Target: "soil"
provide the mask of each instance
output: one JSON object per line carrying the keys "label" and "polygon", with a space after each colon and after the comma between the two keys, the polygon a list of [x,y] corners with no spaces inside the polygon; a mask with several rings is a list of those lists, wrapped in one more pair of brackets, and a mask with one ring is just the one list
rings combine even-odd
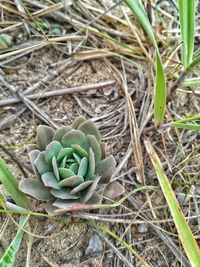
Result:
{"label": "soil", "polygon": [[[37,267],[56,266],[70,267],[71,266],[102,266],[104,256],[102,252],[91,257],[85,255],[85,251],[94,232],[80,221],[77,223],[72,219],[63,217],[64,223],[59,223],[51,219],[34,218],[30,220],[30,232],[42,237],[40,238],[34,238],[31,256],[31,266]],[[78,115],[83,115],[89,118],[94,118],[100,114],[107,114],[117,107],[123,98],[117,85],[95,90],[91,89],[85,93],[58,97],[49,98],[42,102],[39,100],[36,102],[49,117],[59,125],[69,125]],[[26,149],[26,144],[31,143],[34,137],[37,125],[41,123],[35,116],[35,114],[26,110],[10,125],[5,125],[1,131],[1,144],[12,152],[26,164],[30,163],[29,162]],[[31,84],[33,84],[46,75],[51,68],[52,64],[54,67],[59,57],[59,52],[56,57],[55,48],[50,48],[35,52],[31,62],[6,74],[7,80],[18,90],[22,92]],[[104,63],[100,60],[95,60],[91,62],[83,62],[79,69],[73,72],[74,67],[67,69],[54,79],[42,88],[42,92],[53,90],[89,83],[96,83],[108,80],[113,80],[113,76],[107,71]],[[120,136],[107,141],[107,152],[114,154],[118,162],[124,156],[128,142],[128,136],[124,138]],[[13,238],[16,228],[11,220],[2,239],[0,257]],[[28,234],[20,250],[15,266],[25,266],[27,246],[28,239],[31,238]],[[23,178],[23,174],[11,158],[1,151],[1,153],[6,162],[18,179]],[[2,110],[1,119],[8,118],[12,115],[23,109],[23,105],[19,104]],[[103,128],[101,132],[108,136],[110,131],[115,128],[115,124]],[[43,204],[34,201],[33,210],[38,211],[43,211]],[[11,95],[6,88],[2,85],[2,100]],[[51,234],[47,237],[43,236],[49,230]],[[5,220],[5,216],[2,215],[1,225]],[[23,64],[24,59],[18,61],[19,65]],[[108,264],[112,261],[112,257],[109,257]],[[119,124],[118,133],[122,130]],[[32,174],[28,173],[29,177]]]}

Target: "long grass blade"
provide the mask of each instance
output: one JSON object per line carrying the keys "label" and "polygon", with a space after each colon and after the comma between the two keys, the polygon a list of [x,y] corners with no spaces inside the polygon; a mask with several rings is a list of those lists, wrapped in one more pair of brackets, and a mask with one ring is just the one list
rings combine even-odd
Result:
{"label": "long grass blade", "polygon": [[195,115],[190,117],[179,120],[178,119],[175,123],[174,121],[175,124],[176,122],[179,123],[183,123],[195,121],[200,120],[200,113],[199,113]]}
{"label": "long grass blade", "polygon": [[195,131],[200,131],[200,125],[189,124],[185,123],[184,123],[177,122],[173,123],[173,126],[176,128],[182,128]]}
{"label": "long grass blade", "polygon": [[14,264],[16,257],[17,253],[19,250],[23,237],[24,233],[23,229],[28,221],[29,219],[29,215],[27,215],[21,217],[19,223],[19,227],[16,235],[9,246],[0,260],[0,267],[12,267]]}
{"label": "long grass blade", "polygon": [[200,52],[193,60],[189,66],[187,67],[186,72],[188,73],[190,71],[199,64],[200,64]]}
{"label": "long grass blade", "polygon": [[187,68],[192,61],[193,55],[194,41],[194,37],[195,17],[195,0],[179,0],[178,5],[179,3],[179,14],[181,31],[182,47],[181,54],[182,58],[182,62],[184,66],[185,70]]}
{"label": "long grass blade", "polygon": [[155,151],[149,140],[145,140],[145,143],[146,149],[149,155],[157,175],[159,183],[165,197],[175,224],[182,244],[184,249],[187,256],[190,261],[192,267],[195,267],[200,266],[200,251],[198,246],[195,240],[191,230],[186,220],[177,200],[175,196],[174,192],[168,179],[166,176],[161,163],[156,152]]}
{"label": "long grass blade", "polygon": [[173,126],[176,128],[182,128],[190,130],[199,131],[200,131],[200,125],[196,124],[191,124],[187,122],[195,122],[200,120],[200,114],[199,114],[186,118],[173,122]]}
{"label": "long grass blade", "polygon": [[155,88],[154,107],[154,119],[156,126],[159,126],[161,123],[163,119],[165,111],[166,103],[166,94],[167,96],[166,89],[166,85],[164,72],[162,63],[159,54],[157,54],[156,59],[156,83]]}
{"label": "long grass blade", "polygon": [[27,196],[18,189],[18,182],[16,178],[11,172],[8,168],[6,164],[2,158],[0,156],[0,182],[2,183],[6,190],[10,195],[17,205],[18,205],[24,208],[28,208],[29,204],[29,202]]}
{"label": "long grass blade", "polygon": [[200,84],[200,77],[195,77],[197,78],[192,78],[184,80],[185,81],[181,84],[184,86],[191,86],[189,87],[195,86],[199,86]]}
{"label": "long grass blade", "polygon": [[142,4],[137,0],[124,0],[124,1],[129,7],[133,13],[137,18],[141,24],[151,40],[152,43],[156,51],[156,82],[155,86],[154,107],[154,122],[156,126],[160,125],[163,119],[166,106],[166,85],[165,76],[160,54],[154,34],[149,20],[147,15]]}

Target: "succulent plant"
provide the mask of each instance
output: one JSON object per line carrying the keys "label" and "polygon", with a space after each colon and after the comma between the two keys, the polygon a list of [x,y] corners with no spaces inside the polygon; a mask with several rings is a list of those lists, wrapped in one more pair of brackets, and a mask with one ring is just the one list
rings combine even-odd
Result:
{"label": "succulent plant", "polygon": [[[83,117],[79,117],[69,126],[63,126],[57,130],[45,125],[39,125],[37,129],[37,144],[29,146],[29,156],[33,170],[35,174],[36,178],[30,178],[21,180],[19,187],[21,191],[39,200],[47,202],[45,207],[48,214],[54,214],[56,209],[61,208],[66,208],[74,205],[85,204],[97,204],[102,202],[102,195],[111,198],[118,196],[124,192],[124,188],[117,181],[109,183],[116,165],[116,161],[112,155],[106,157],[105,149],[105,145],[101,140],[101,136],[95,125],[89,120],[87,120]],[[104,185],[103,190],[99,185]]]}

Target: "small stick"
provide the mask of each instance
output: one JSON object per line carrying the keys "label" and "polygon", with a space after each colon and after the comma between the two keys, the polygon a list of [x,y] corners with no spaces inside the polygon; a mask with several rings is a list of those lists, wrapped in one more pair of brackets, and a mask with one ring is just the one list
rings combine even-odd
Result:
{"label": "small stick", "polygon": [[34,113],[39,118],[44,122],[49,125],[57,129],[58,127],[56,123],[43,111],[34,103],[21,93],[17,91],[17,90],[13,85],[9,84],[5,78],[4,72],[0,69],[0,79],[1,81],[12,94],[17,96],[18,99],[23,102],[26,107]]}
{"label": "small stick", "polygon": [[66,59],[68,60],[61,62],[63,63],[58,65],[60,66],[55,69],[49,71],[48,75],[45,76],[41,79],[26,89],[23,94],[25,94],[27,95],[38,88],[38,87],[52,79],[56,76],[58,76],[65,68],[74,66],[76,63],[77,62],[71,59]]}
{"label": "small stick", "polygon": [[[78,86],[73,87],[59,90],[56,90],[48,92],[35,94],[28,95],[27,94],[26,99],[31,100],[43,98],[46,98],[56,96],[60,96],[66,94],[78,93],[86,91],[93,89],[96,89],[111,85],[113,85],[117,82],[114,80],[109,80],[107,81],[94,84],[89,84]],[[10,105],[18,103],[22,101],[22,99],[16,98],[8,98],[10,99],[5,99],[0,101],[0,107],[8,105]]]}

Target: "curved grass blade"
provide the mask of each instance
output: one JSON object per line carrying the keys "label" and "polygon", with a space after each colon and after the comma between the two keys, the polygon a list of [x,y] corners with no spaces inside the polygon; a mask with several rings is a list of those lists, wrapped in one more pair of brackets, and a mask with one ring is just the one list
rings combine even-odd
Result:
{"label": "curved grass blade", "polygon": [[16,235],[9,246],[0,260],[0,267],[12,267],[14,264],[18,250],[19,250],[23,237],[24,233],[23,229],[28,221],[29,217],[29,215],[27,216],[22,216],[20,219],[19,223],[19,227]]}
{"label": "curved grass blade", "polygon": [[186,118],[173,122],[173,126],[176,128],[182,128],[190,130],[199,131],[200,131],[200,125],[196,124],[190,124],[187,122],[192,122],[199,121],[200,119],[200,114],[196,115],[195,115],[191,117]]}
{"label": "curved grass blade", "polygon": [[197,113],[199,114],[190,117],[179,120],[174,123],[179,122],[183,123],[195,121],[197,120],[200,120],[200,113]]}
{"label": "curved grass blade", "polygon": [[165,111],[166,105],[166,85],[165,76],[160,54],[154,34],[150,23],[147,15],[142,4],[137,0],[124,0],[124,1],[129,7],[133,13],[137,18],[141,24],[151,40],[152,43],[156,51],[156,82],[155,86],[154,107],[154,122],[157,127],[160,125],[163,119]]}
{"label": "curved grass blade", "polygon": [[182,47],[181,51],[182,61],[183,64],[185,69],[189,66],[192,61],[193,56],[194,42],[194,38],[195,18],[195,0],[179,0],[178,5],[179,3],[179,15],[181,31]]}
{"label": "curved grass blade", "polygon": [[8,168],[6,164],[2,158],[0,156],[0,182],[2,183],[6,190],[10,195],[17,205],[18,205],[24,208],[28,208],[29,204],[29,202],[27,196],[18,189],[18,182],[16,178],[11,172]]}
{"label": "curved grass blade", "polygon": [[192,78],[184,80],[185,81],[181,84],[184,86],[191,86],[189,87],[195,86],[199,86],[200,84],[200,77],[195,77],[197,78]]}
{"label": "curved grass blade", "polygon": [[199,131],[200,131],[200,125],[188,124],[179,122],[175,122],[174,124],[173,122],[173,126],[176,128],[182,128],[190,130]]}
{"label": "curved grass blade", "polygon": [[186,220],[177,200],[175,196],[174,192],[168,179],[166,176],[161,163],[154,149],[149,140],[145,140],[145,146],[157,175],[159,183],[165,197],[175,224],[182,244],[186,254],[190,262],[192,267],[195,267],[200,266],[200,251],[198,246],[195,240],[191,230]]}
{"label": "curved grass blade", "polygon": [[189,72],[200,63],[200,52],[193,60],[187,68],[186,70],[187,74]]}

